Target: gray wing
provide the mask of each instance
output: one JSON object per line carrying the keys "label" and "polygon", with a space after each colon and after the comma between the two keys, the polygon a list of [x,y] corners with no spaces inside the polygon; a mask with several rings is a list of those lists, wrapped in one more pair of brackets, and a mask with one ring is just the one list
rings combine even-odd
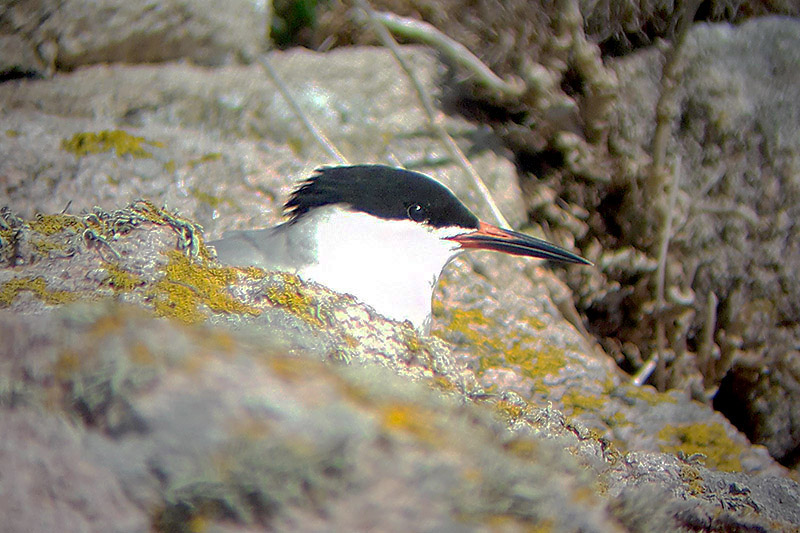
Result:
{"label": "gray wing", "polygon": [[207,243],[216,249],[218,260],[222,263],[234,266],[254,266],[268,270],[293,270],[293,261],[287,245],[287,234],[285,224],[276,227],[258,230],[247,230],[233,231],[224,233],[222,239]]}

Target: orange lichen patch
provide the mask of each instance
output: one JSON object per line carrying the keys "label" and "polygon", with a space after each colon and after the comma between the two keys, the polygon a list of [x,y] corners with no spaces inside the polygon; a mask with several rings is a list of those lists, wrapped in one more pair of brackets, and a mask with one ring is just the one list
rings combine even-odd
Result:
{"label": "orange lichen patch", "polygon": [[400,431],[414,436],[427,443],[435,443],[439,441],[439,432],[436,427],[434,420],[435,414],[431,411],[416,405],[405,403],[392,403],[384,406],[380,409],[381,423],[386,430],[393,431]]}
{"label": "orange lichen patch", "polygon": [[321,369],[318,363],[308,359],[291,357],[273,357],[268,360],[268,367],[280,378],[289,382],[303,382],[309,379],[310,375],[319,373]]}
{"label": "orange lichen patch", "polygon": [[0,307],[7,307],[12,304],[20,292],[27,291],[31,292],[38,298],[47,304],[52,305],[60,305],[74,301],[78,298],[77,294],[66,291],[54,290],[48,290],[45,278],[39,277],[34,278],[26,277],[24,278],[14,278],[5,282],[0,285]]}

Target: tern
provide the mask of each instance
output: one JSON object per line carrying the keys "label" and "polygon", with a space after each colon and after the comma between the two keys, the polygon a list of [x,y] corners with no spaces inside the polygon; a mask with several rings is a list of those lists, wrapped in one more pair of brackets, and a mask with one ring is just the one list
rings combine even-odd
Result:
{"label": "tern", "polygon": [[444,267],[457,256],[468,250],[489,250],[567,263],[592,264],[585,259],[558,246],[531,236],[482,222],[443,184],[421,173],[380,165],[320,167],[296,188],[284,206],[288,221],[271,228],[226,232],[222,239],[211,242],[221,263],[236,266],[255,266],[266,270],[290,272],[304,280],[318,283],[340,293],[349,293],[389,319],[400,321],[408,320],[420,332],[427,334],[430,330],[433,292]]}

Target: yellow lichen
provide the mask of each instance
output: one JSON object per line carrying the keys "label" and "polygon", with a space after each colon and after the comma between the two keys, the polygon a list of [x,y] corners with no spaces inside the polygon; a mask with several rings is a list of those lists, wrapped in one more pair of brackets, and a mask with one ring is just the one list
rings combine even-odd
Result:
{"label": "yellow lichen", "polygon": [[105,130],[97,132],[87,132],[77,133],[70,138],[62,140],[61,148],[79,157],[109,151],[113,151],[120,157],[128,155],[135,157],[152,157],[151,153],[145,150],[142,145],[146,144],[157,147],[164,146],[160,143],[148,141],[143,137],[134,136],[122,130]]}
{"label": "yellow lichen", "polygon": [[598,412],[606,405],[606,401],[602,397],[585,395],[573,390],[568,391],[562,396],[561,401],[565,408],[571,410],[571,414],[579,414],[585,412]]}
{"label": "yellow lichen", "polygon": [[657,391],[654,387],[647,385],[641,387],[637,387],[627,383],[617,388],[617,393],[621,392],[626,397],[645,401],[652,405],[665,402],[670,403],[676,403],[676,399],[668,394]]}
{"label": "yellow lichen", "polygon": [[659,445],[661,451],[667,453],[675,453],[682,452],[687,455],[700,453],[706,456],[708,465],[724,471],[742,471],[740,458],[743,448],[731,440],[721,423],[692,423],[679,425],[666,425],[659,432],[657,437],[666,443]]}
{"label": "yellow lichen", "polygon": [[67,229],[71,230],[75,232],[81,231],[86,228],[80,217],[64,214],[57,214],[55,215],[38,215],[35,220],[29,222],[28,224],[31,230],[47,236],[53,235]]}
{"label": "yellow lichen", "polygon": [[192,288],[164,279],[157,283],[147,295],[152,297],[152,301],[156,315],[175,319],[188,324],[202,322],[207,316],[200,308],[202,301]]}
{"label": "yellow lichen", "polygon": [[536,330],[543,330],[547,324],[536,316],[531,315],[527,317],[523,318],[524,322],[528,324],[532,328]]}
{"label": "yellow lichen", "polygon": [[698,495],[704,492],[703,478],[699,470],[689,465],[682,465],[679,474],[682,481],[687,484],[690,494],[694,495]]}
{"label": "yellow lichen", "polygon": [[14,278],[5,282],[0,285],[0,307],[8,307],[13,303],[19,293],[23,291],[30,291],[37,297],[44,302],[50,305],[59,305],[71,302],[76,300],[79,295],[67,291],[53,290],[48,290],[44,278],[40,277],[33,278],[27,277],[25,278]]}
{"label": "yellow lichen", "polygon": [[[479,348],[479,350],[498,352],[504,350],[505,346],[502,340],[486,334],[486,328],[490,329],[495,324],[492,320],[485,316],[483,312],[479,309],[466,310],[462,309],[453,309],[450,314],[451,318],[446,330],[454,331],[460,333],[473,345]],[[446,333],[433,332],[438,336],[446,338]]]}
{"label": "yellow lichen", "polygon": [[525,459],[535,459],[539,450],[539,444],[535,441],[529,438],[515,438],[503,444],[505,449],[517,457]]}
{"label": "yellow lichen", "polygon": [[192,168],[204,163],[220,160],[222,158],[222,154],[218,152],[204,154],[204,155],[199,158],[193,159],[188,161],[188,166]]}
{"label": "yellow lichen", "polygon": [[143,284],[143,280],[138,276],[122,269],[119,265],[111,263],[104,266],[109,275],[104,281],[104,283],[108,284],[116,293],[133,291],[136,287]]}
{"label": "yellow lichen", "polygon": [[40,254],[47,255],[51,254],[53,252],[63,252],[67,247],[66,243],[58,242],[54,242],[49,240],[43,239],[31,239],[30,243]]}
{"label": "yellow lichen", "polygon": [[156,362],[156,358],[152,351],[143,342],[139,341],[131,345],[130,350],[130,360],[134,363],[141,366],[153,366]]}
{"label": "yellow lichen", "polygon": [[294,357],[278,357],[271,357],[268,361],[269,368],[280,378],[288,382],[307,382],[311,375],[320,373],[319,364],[315,361],[309,359]]}
{"label": "yellow lichen", "polygon": [[187,323],[195,323],[204,320],[207,314],[200,306],[205,306],[217,313],[258,315],[261,311],[255,307],[247,305],[234,298],[226,291],[226,287],[235,281],[238,271],[230,267],[212,267],[204,260],[193,260],[177,251],[167,253],[170,259],[165,269],[165,275],[148,293],[158,315],[174,318]]}
{"label": "yellow lichen", "polygon": [[223,203],[233,207],[235,205],[231,199],[214,195],[197,189],[198,188],[193,188],[189,191],[196,199],[207,204],[214,209],[218,208]]}
{"label": "yellow lichen", "polygon": [[503,400],[498,400],[495,405],[503,417],[507,419],[508,422],[512,423],[517,421],[524,416],[526,410],[525,406]]}
{"label": "yellow lichen", "polygon": [[296,316],[313,325],[320,327],[324,325],[318,309],[313,303],[313,297],[305,291],[299,277],[286,273],[280,273],[283,281],[282,287],[274,285],[267,288],[266,295],[269,301],[274,305],[280,306]]}
{"label": "yellow lichen", "polygon": [[253,266],[244,267],[238,268],[247,277],[254,280],[262,279],[266,276],[266,272],[262,269]]}

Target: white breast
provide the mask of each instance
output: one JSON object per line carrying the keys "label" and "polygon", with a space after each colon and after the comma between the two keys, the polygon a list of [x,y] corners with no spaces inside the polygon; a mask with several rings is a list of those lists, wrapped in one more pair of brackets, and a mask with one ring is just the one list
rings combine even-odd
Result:
{"label": "white breast", "polygon": [[296,272],[300,277],[320,283],[338,292],[351,294],[383,315],[394,320],[409,320],[416,328],[427,332],[430,322],[432,294],[444,266],[458,254],[459,244],[442,238],[464,232],[459,228],[434,229],[409,220],[384,220],[362,212],[353,212],[334,205],[315,210],[313,222],[292,237],[307,244],[311,233],[316,244],[314,261],[305,265]]}

